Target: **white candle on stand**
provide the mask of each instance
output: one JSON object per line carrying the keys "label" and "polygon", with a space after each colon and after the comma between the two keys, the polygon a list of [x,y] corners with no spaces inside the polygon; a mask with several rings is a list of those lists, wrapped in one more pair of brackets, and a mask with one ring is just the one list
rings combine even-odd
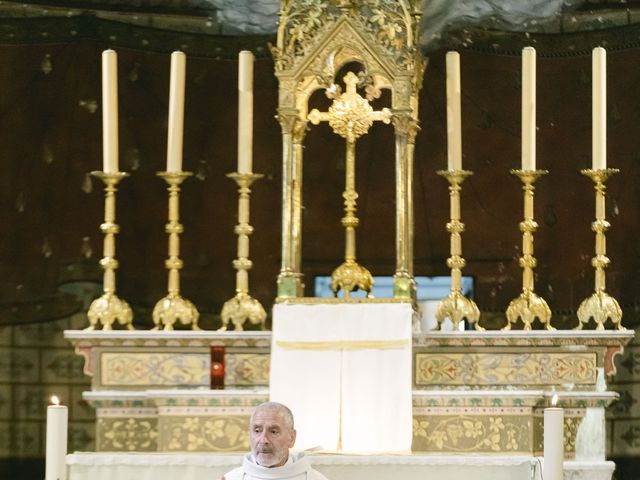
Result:
{"label": "white candle on stand", "polygon": [[557,395],[553,395],[552,406],[544,410],[544,451],[543,474],[544,480],[563,480],[564,444],[564,413],[563,409],[555,406],[557,401]]}
{"label": "white candle on stand", "polygon": [[522,170],[531,171],[536,169],[536,50],[532,47],[525,47],[522,52],[522,155]]}
{"label": "white candle on stand", "polygon": [[605,49],[601,47],[593,48],[592,61],[592,169],[606,169],[606,135],[607,131],[606,118],[606,53]]}
{"label": "white candle on stand", "polygon": [[460,69],[459,54],[456,52],[448,52],[446,55],[446,77],[447,99],[447,128],[448,150],[448,170],[462,170],[462,164],[461,123],[461,90]]}
{"label": "white candle on stand", "polygon": [[118,93],[117,70],[117,55],[115,51],[111,50],[105,50],[102,54],[102,102],[103,124],[103,171],[106,173],[113,173],[118,172]]}
{"label": "white candle on stand", "polygon": [[46,430],[46,455],[45,480],[63,480],[67,479],[66,470],[67,440],[67,433],[68,411],[67,407],[59,404],[59,400],[55,395],[51,398],[52,404],[47,407]]}
{"label": "white candle on stand", "polygon": [[239,55],[238,88],[238,173],[251,173],[252,169],[253,106],[253,67],[254,57],[251,51],[241,51]]}
{"label": "white candle on stand", "polygon": [[167,152],[167,172],[180,172],[182,168],[183,142],[184,118],[185,88],[186,60],[186,56],[183,52],[177,51],[172,53],[171,58],[170,83]]}

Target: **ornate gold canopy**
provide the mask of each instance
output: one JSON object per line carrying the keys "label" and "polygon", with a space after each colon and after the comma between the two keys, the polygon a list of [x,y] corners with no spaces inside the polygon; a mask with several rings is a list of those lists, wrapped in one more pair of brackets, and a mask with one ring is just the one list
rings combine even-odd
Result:
{"label": "ornate gold canopy", "polygon": [[304,296],[301,269],[301,227],[303,143],[308,120],[308,102],[311,95],[319,89],[330,90],[335,89],[338,71],[348,63],[357,62],[363,66],[359,86],[364,88],[368,100],[378,97],[381,89],[389,89],[391,93],[391,119],[395,134],[396,193],[396,265],[394,279],[394,298],[415,298],[415,284],[413,276],[413,161],[415,137],[418,130],[418,96],[426,63],[419,50],[417,38],[420,15],[420,0],[282,0],[277,43],[272,49],[275,62],[275,74],[279,80],[278,118],[281,125],[283,141],[282,230],[282,261],[278,281],[278,298],[283,299]]}

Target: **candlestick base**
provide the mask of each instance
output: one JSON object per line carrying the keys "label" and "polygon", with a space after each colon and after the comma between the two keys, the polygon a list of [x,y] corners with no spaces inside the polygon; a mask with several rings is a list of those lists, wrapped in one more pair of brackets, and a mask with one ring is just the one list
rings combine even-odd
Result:
{"label": "candlestick base", "polygon": [[221,311],[222,327],[217,331],[227,331],[230,323],[234,325],[234,331],[242,331],[244,322],[248,320],[251,324],[260,325],[262,331],[267,329],[265,325],[267,314],[260,302],[252,297],[248,294],[240,291],[236,296],[225,302]]}
{"label": "candlestick base", "polygon": [[474,301],[466,297],[459,292],[451,292],[448,296],[441,301],[438,306],[435,315],[437,322],[436,330],[441,330],[442,324],[446,318],[450,319],[452,323],[454,331],[460,330],[460,324],[465,317],[468,322],[475,325],[475,329],[482,331],[485,329],[479,325],[478,321],[480,316],[480,312]]}
{"label": "candlestick base", "polygon": [[176,293],[171,293],[158,301],[153,309],[152,316],[155,326],[151,330],[174,330],[174,326],[178,321],[185,326],[191,326],[191,330],[201,330],[197,324],[199,317],[199,313],[193,303]]}
{"label": "candlestick base", "polygon": [[331,276],[331,288],[335,296],[342,290],[345,298],[350,298],[350,292],[360,289],[367,293],[367,298],[371,298],[371,292],[374,283],[372,275],[367,268],[359,264],[354,259],[348,259],[334,270]]}
{"label": "candlestick base", "polygon": [[131,309],[127,302],[121,299],[111,292],[107,292],[93,301],[90,306],[87,313],[88,319],[90,325],[84,330],[93,330],[97,329],[99,324],[102,324],[102,330],[112,330],[113,326],[116,321],[125,327],[130,330],[134,329],[132,322],[133,314]]}
{"label": "candlestick base", "polygon": [[550,325],[551,311],[546,301],[541,297],[535,293],[530,291],[524,291],[515,299],[511,301],[506,311],[506,315],[508,322],[506,326],[501,330],[511,330],[511,325],[516,323],[519,317],[524,325],[523,330],[532,330],[532,324],[536,317],[544,325],[547,330],[556,330]]}
{"label": "candlestick base", "polygon": [[587,324],[592,317],[596,324],[596,330],[605,330],[604,324],[609,318],[618,330],[627,330],[621,325],[622,315],[622,311],[616,299],[612,297],[603,291],[593,293],[593,294],[582,302],[577,312],[579,323],[576,329],[580,330]]}

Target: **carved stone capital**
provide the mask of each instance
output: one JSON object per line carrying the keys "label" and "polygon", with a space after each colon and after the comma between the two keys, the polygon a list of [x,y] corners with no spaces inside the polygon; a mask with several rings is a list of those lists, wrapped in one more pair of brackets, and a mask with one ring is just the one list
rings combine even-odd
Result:
{"label": "carved stone capital", "polygon": [[296,135],[296,129],[300,128],[298,124],[303,123],[306,127],[306,122],[302,121],[299,116],[297,109],[284,108],[280,108],[276,117],[281,126],[281,131],[283,135],[288,134],[294,136]]}
{"label": "carved stone capital", "polygon": [[392,119],[396,135],[406,136],[409,143],[414,144],[416,136],[420,129],[419,123],[417,119],[413,118],[410,114],[406,113],[395,113]]}
{"label": "carved stone capital", "polygon": [[293,121],[292,131],[293,137],[293,144],[302,144],[304,140],[307,130],[307,122],[298,118]]}

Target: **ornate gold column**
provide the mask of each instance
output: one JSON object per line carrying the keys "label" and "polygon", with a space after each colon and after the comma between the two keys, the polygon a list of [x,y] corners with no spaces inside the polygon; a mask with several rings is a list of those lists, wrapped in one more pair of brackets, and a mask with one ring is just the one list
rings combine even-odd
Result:
{"label": "ornate gold column", "polygon": [[418,121],[412,117],[410,110],[401,111],[396,110],[392,119],[395,131],[396,195],[396,270],[394,276],[394,298],[416,299],[416,286],[413,271],[413,232],[414,228],[413,207],[413,158],[416,134],[419,130]]}
{"label": "ornate gold column", "polygon": [[278,298],[286,298],[302,296],[304,287],[300,268],[301,250],[301,197],[302,175],[302,144],[306,123],[299,119],[297,108],[279,108],[278,119],[281,124],[283,147],[282,200],[282,232],[281,267],[277,282],[277,290]]}
{"label": "ornate gold column", "polygon": [[298,296],[303,296],[304,287],[301,264],[302,252],[302,196],[303,174],[303,144],[305,135],[307,128],[307,122],[301,120],[298,118],[294,121],[292,135],[293,146],[292,171],[292,203],[293,207],[292,230],[292,258],[293,270],[297,275],[296,292]]}

